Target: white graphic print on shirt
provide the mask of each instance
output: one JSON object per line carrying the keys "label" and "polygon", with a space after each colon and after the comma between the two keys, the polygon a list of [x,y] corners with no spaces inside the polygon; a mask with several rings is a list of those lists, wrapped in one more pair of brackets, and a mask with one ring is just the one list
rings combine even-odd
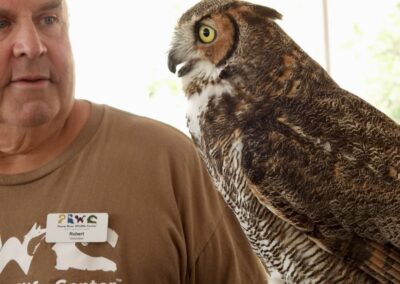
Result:
{"label": "white graphic print on shirt", "polygon": [[[35,223],[24,237],[22,243],[20,241],[17,237],[10,237],[3,245],[0,234],[0,275],[8,263],[14,261],[18,264],[22,271],[27,275],[36,251],[45,238],[46,229],[39,226]],[[52,246],[52,250],[56,253],[56,263],[55,270],[61,270],[78,269],[78,270],[114,272],[118,269],[116,263],[104,257],[95,257],[87,255],[77,248],[74,243],[57,243]],[[118,234],[108,227],[107,238],[107,242],[114,248],[116,247],[118,240]],[[41,236],[34,248],[32,255],[29,254],[28,247],[32,240]]]}
{"label": "white graphic print on shirt", "polygon": [[0,275],[4,268],[9,262],[13,260],[18,263],[18,264],[25,274],[28,274],[29,269],[34,255],[41,242],[44,238],[44,235],[40,241],[35,247],[33,251],[33,255],[29,255],[28,250],[28,246],[31,240],[37,237],[45,234],[45,229],[42,229],[35,223],[27,234],[25,235],[22,243],[15,237],[8,239],[2,246],[1,235],[0,238]]}

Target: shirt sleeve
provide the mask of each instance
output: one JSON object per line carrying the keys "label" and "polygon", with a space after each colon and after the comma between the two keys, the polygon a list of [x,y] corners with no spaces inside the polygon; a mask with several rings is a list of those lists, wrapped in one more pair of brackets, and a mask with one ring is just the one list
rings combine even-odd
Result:
{"label": "shirt sleeve", "polygon": [[188,259],[187,283],[200,284],[222,284],[227,283],[231,284],[242,283],[246,284],[261,283],[267,283],[267,275],[260,261],[251,248],[250,244],[241,228],[239,223],[233,213],[228,207],[214,185],[205,165],[196,151],[192,142],[184,143],[174,148],[174,161],[171,166],[173,188],[175,188],[175,196],[184,232]]}
{"label": "shirt sleeve", "polygon": [[216,283],[228,283],[232,284],[241,283],[245,284],[264,283],[268,283],[266,272],[260,261],[251,249],[247,239],[241,229],[237,220],[228,207],[225,207],[223,214],[214,232],[199,255],[193,268],[191,274],[192,278],[191,283],[201,284]]}

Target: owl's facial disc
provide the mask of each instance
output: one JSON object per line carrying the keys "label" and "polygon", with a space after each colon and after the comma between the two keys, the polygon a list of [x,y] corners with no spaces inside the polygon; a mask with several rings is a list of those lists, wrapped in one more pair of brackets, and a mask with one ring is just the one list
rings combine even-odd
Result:
{"label": "owl's facial disc", "polygon": [[[209,73],[208,71],[200,69],[205,66],[208,68],[212,65],[219,68],[232,54],[236,46],[237,35],[238,31],[233,19],[225,14],[217,14],[212,16],[208,16],[203,18],[191,26],[183,27],[177,29],[177,33],[171,50],[168,59],[168,66],[170,71],[175,73],[178,65],[183,64],[178,72],[178,76],[182,77],[192,72],[200,74]],[[208,64],[199,64],[203,62]]]}

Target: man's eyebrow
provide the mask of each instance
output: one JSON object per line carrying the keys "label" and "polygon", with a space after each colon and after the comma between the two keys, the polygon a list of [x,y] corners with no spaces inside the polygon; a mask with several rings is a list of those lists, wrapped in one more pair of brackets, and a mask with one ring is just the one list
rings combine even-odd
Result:
{"label": "man's eyebrow", "polygon": [[9,10],[0,8],[0,18],[8,18],[12,16],[12,14]]}
{"label": "man's eyebrow", "polygon": [[[61,6],[64,0],[51,0],[45,3],[40,6],[39,7],[38,11],[43,11],[55,9]],[[9,10],[8,9],[0,8],[0,18],[5,18],[12,17],[13,13]]]}
{"label": "man's eyebrow", "polygon": [[52,0],[45,3],[39,7],[38,11],[42,11],[55,9],[61,6],[61,5],[64,0]]}

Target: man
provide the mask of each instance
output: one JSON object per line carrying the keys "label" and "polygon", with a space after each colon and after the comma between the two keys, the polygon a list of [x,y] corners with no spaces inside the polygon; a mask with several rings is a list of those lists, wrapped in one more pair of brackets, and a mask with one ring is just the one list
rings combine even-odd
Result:
{"label": "man", "polygon": [[111,108],[73,99],[74,76],[72,54],[68,34],[67,4],[62,0],[0,0],[0,283],[55,283],[59,284],[80,283],[265,283],[265,277],[237,222],[214,189],[206,172],[190,141],[177,131],[163,124]]}

